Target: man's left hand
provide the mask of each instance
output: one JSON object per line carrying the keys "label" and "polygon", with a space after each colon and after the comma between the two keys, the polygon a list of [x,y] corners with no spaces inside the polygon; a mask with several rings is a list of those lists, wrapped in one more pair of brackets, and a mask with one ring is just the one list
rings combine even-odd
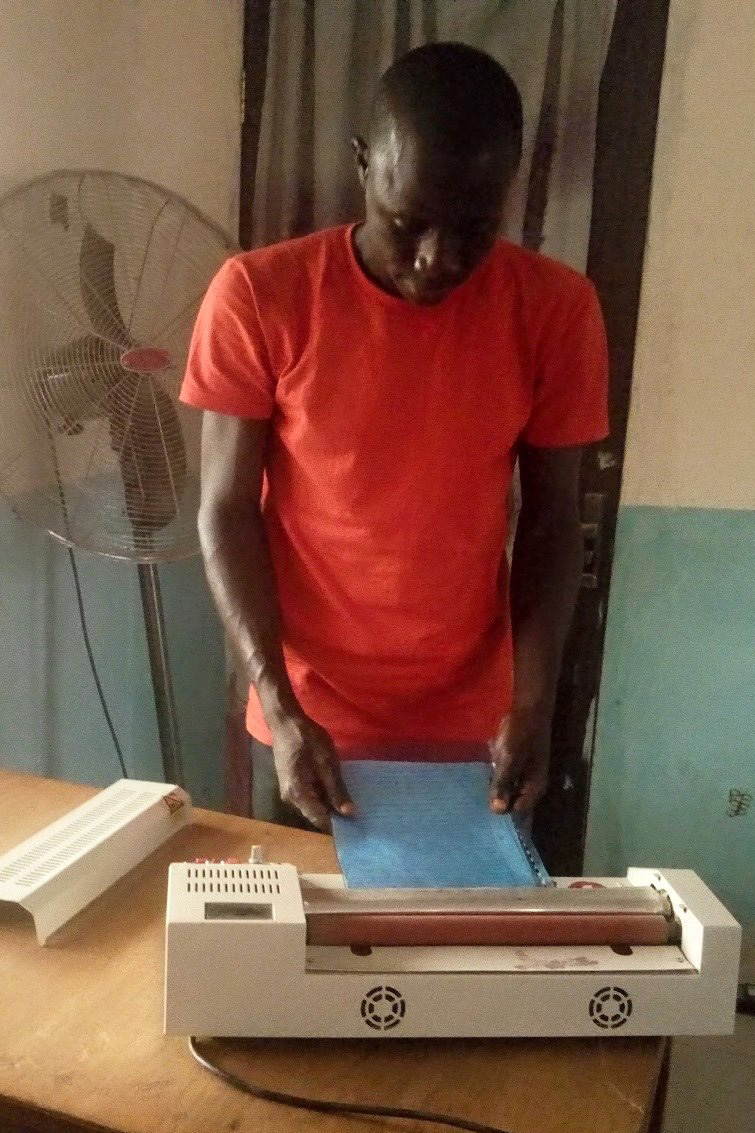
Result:
{"label": "man's left hand", "polygon": [[511,811],[529,816],[547,788],[550,748],[550,720],[522,721],[515,713],[503,720],[498,736],[490,744],[493,769],[491,788],[491,809],[499,814]]}

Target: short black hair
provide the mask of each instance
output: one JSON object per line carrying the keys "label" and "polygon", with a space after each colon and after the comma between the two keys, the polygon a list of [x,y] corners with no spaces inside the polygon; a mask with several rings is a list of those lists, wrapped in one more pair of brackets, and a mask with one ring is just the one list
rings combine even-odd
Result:
{"label": "short black hair", "polygon": [[506,70],[488,54],[465,44],[452,42],[423,44],[395,61],[381,78],[372,107],[371,138],[379,137],[388,121],[395,117],[407,119],[430,144],[458,149],[468,153],[491,147],[501,153],[513,171],[521,159],[523,126],[522,100],[518,88]]}

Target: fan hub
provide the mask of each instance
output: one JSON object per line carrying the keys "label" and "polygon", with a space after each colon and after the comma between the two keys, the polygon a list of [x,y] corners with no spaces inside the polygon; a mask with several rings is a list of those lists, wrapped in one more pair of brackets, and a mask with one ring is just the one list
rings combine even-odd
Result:
{"label": "fan hub", "polygon": [[120,363],[128,371],[146,375],[161,371],[170,367],[172,360],[168,351],[154,347],[135,347],[125,351],[121,356]]}

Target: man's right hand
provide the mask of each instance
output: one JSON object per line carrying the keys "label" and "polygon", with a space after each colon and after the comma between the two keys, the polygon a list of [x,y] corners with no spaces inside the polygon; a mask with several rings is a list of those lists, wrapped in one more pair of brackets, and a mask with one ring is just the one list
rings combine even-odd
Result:
{"label": "man's right hand", "polygon": [[272,731],[274,761],[283,801],[293,806],[311,823],[320,830],[328,833],[331,828],[331,815],[334,811],[345,816],[355,815],[356,811],[341,775],[339,758],[331,738],[323,728],[306,716],[297,714],[285,717],[276,723]]}

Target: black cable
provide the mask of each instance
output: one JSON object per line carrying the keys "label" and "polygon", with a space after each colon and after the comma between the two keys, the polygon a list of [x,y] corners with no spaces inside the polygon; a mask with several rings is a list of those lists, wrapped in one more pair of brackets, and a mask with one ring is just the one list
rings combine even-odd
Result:
{"label": "black cable", "polygon": [[503,1128],[410,1108],[394,1108],[305,1098],[253,1085],[231,1072],[220,1067],[201,1054],[197,1049],[195,1036],[189,1036],[188,1043],[192,1054],[199,1063],[226,1083],[258,1099],[295,1108],[329,1114],[335,1113],[359,1116],[381,1117],[411,1121],[421,1121],[466,1131],[470,1133],[508,1133]]}
{"label": "black cable", "polygon": [[737,1012],[744,1014],[755,1015],[755,982],[750,981],[738,984],[737,1005]]}
{"label": "black cable", "polygon": [[106,721],[110,732],[123,777],[129,778],[122,752],[105,699],[91,645],[87,625],[77,565],[73,549],[73,539],[69,513],[51,422],[45,414],[46,431],[50,448],[53,467],[65,530],[68,541],[67,547],[74,580],[81,627],[90,666]]}
{"label": "black cable", "polygon": [[124,778],[129,778],[122,752],[107,705],[98,672],[92,649],[88,631],[77,565],[73,549],[69,545],[67,549],[69,554],[76,592],[78,608],[82,631],[91,669],[103,711],[112,739]]}

